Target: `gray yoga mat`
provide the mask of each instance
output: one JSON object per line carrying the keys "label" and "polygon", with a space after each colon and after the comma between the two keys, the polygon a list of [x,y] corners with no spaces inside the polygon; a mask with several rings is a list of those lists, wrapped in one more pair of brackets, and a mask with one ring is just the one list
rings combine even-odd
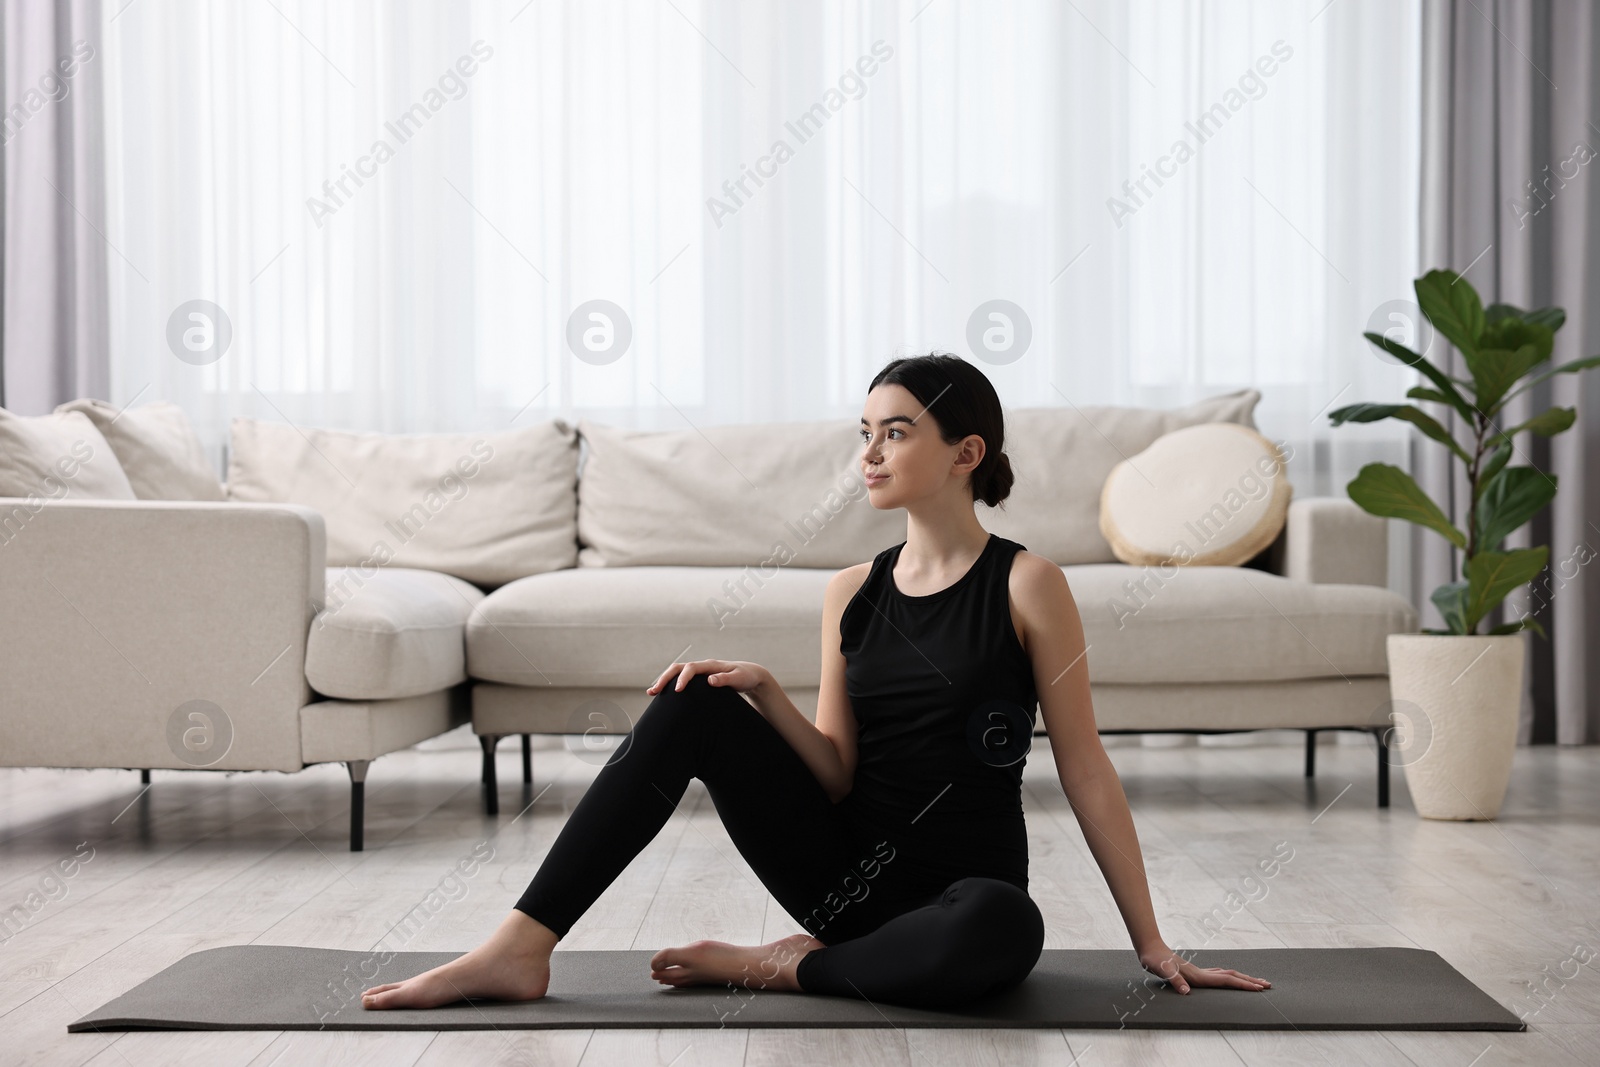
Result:
{"label": "gray yoga mat", "polygon": [[1225,966],[1270,979],[1274,987],[1263,992],[1202,987],[1182,996],[1142,970],[1130,950],[1046,950],[1031,975],[1019,986],[954,1011],[921,1010],[843,997],[715,986],[671,988],[649,979],[650,951],[556,951],[547,997],[523,1004],[476,1000],[428,1010],[365,1010],[359,1003],[361,989],[412,976],[461,955],[453,952],[374,953],[291,946],[247,945],[194,952],[68,1026],[69,1032],[145,1029],[246,1030],[422,1030],[574,1028],[865,1027],[1278,1029],[1325,1030],[1524,1030],[1525,1024],[1432,951],[1401,947],[1313,949],[1237,949],[1194,952],[1199,966]]}

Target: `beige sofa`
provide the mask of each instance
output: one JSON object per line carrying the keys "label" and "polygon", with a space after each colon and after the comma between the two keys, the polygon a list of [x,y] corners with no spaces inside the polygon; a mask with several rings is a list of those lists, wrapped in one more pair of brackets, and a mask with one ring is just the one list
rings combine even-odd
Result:
{"label": "beige sofa", "polygon": [[[856,419],[647,433],[561,420],[497,433],[387,437],[234,419],[226,485],[213,499],[140,499],[138,494],[177,493],[124,438],[139,427],[140,407],[99,436],[87,420],[60,423],[63,434],[126,463],[130,479],[77,477],[78,491],[0,497],[0,702],[0,765],[65,767],[294,771],[318,762],[345,762],[352,778],[351,849],[362,848],[362,786],[372,760],[470,721],[484,748],[485,806],[498,811],[494,748],[505,735],[523,736],[523,781],[529,782],[528,735],[625,732],[649,702],[643,687],[674,659],[716,657],[763,662],[805,712],[815,714],[822,590],[830,574],[905,539],[905,512],[871,509],[859,478]],[[1386,525],[1341,498],[1293,500],[1282,537],[1250,566],[1193,568],[1170,574],[1116,563],[1098,528],[1098,491],[1113,465],[1175,428],[1218,420],[1250,424],[1259,393],[1249,389],[1168,411],[1100,406],[1009,411],[1007,445],[1018,480],[1004,509],[978,508],[985,526],[1063,565],[1084,618],[1097,719],[1104,732],[1364,729],[1386,726],[1386,634],[1416,629],[1416,610],[1386,587]],[[1379,804],[1388,803],[1380,733]]]}
{"label": "beige sofa", "polygon": [[[580,549],[577,567],[525,577],[494,590],[473,612],[465,629],[474,729],[486,748],[483,769],[487,810],[498,811],[494,747],[506,735],[524,736],[524,782],[528,783],[527,734],[624,733],[652,699],[642,690],[670,661],[710,657],[756,661],[767,666],[802,711],[814,717],[819,673],[822,592],[830,574],[905,539],[904,511],[875,512],[854,468],[860,445],[850,420],[762,428],[731,426],[650,434],[579,422],[586,449],[576,500]],[[1387,524],[1342,497],[1292,500],[1281,536],[1248,567],[1194,567],[1170,572],[1118,563],[1098,527],[1099,490],[1114,464],[1172,430],[1208,421],[1252,422],[1258,391],[1244,390],[1171,411],[1105,407],[1023,409],[1007,412],[1008,446],[1018,480],[1003,509],[978,508],[983,525],[1062,565],[1084,620],[1096,719],[1102,733],[1223,732],[1284,728],[1306,730],[1306,774],[1312,774],[1317,730],[1362,729],[1378,738],[1377,803],[1388,806],[1386,634],[1417,629],[1417,611],[1387,587]]]}

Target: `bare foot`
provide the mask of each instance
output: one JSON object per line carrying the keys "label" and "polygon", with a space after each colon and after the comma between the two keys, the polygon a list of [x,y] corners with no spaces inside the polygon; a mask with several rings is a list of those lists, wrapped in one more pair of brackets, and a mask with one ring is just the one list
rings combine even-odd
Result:
{"label": "bare foot", "polygon": [[753,989],[801,991],[795,973],[800,959],[809,952],[824,947],[822,942],[806,934],[795,934],[763,946],[742,946],[707,940],[696,941],[682,947],[662,949],[651,958],[652,978],[665,985],[674,986],[732,982]]}
{"label": "bare foot", "polygon": [[363,1009],[430,1008],[468,998],[514,1001],[535,1000],[545,995],[549,985],[551,953],[558,938],[547,927],[521,912],[514,909],[484,944],[447,963],[403,981],[373,986],[362,993]]}

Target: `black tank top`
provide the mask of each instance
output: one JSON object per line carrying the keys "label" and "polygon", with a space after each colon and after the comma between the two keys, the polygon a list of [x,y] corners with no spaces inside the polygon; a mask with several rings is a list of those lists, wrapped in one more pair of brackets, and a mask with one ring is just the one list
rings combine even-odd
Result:
{"label": "black tank top", "polygon": [[840,616],[841,652],[846,658],[846,687],[858,726],[858,761],[852,790],[842,802],[853,817],[901,848],[897,854],[935,889],[966,875],[997,877],[1027,890],[1027,841],[1021,802],[1021,778],[1036,719],[1037,697],[1030,659],[1017,637],[1009,607],[1008,576],[1020,543],[992,534],[973,566],[952,585],[926,596],[907,596],[896,587],[891,574],[905,542],[877,554],[867,578]]}

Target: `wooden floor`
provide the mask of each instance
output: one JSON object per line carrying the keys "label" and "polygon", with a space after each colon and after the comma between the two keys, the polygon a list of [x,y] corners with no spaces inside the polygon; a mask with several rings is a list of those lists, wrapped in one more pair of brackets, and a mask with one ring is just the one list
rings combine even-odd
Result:
{"label": "wooden floor", "polygon": [[[523,815],[517,746],[501,746],[502,812],[496,820],[481,815],[477,745],[464,729],[376,763],[368,785],[367,852],[347,852],[347,781],[341,767],[315,767],[298,774],[161,772],[143,795],[134,772],[0,769],[0,907],[44,901],[29,923],[0,945],[0,1060],[7,1064],[185,1065],[420,1064],[1017,1064],[1450,1064],[1600,1064],[1600,958],[1577,964],[1600,946],[1600,747],[1521,749],[1500,821],[1458,825],[1417,819],[1397,770],[1393,808],[1375,809],[1372,742],[1324,745],[1314,785],[1302,779],[1299,746],[1110,747],[1135,813],[1163,934],[1171,944],[1234,947],[1398,945],[1433,949],[1530,1024],[1527,1033],[1158,1032],[1122,1030],[645,1030],[466,1032],[144,1032],[67,1034],[66,1024],[190,952],[249,942],[369,949],[443,882],[438,910],[403,948],[465,951],[491,932],[520,893],[598,766],[568,751],[560,738],[535,738],[536,803]],[[735,851],[697,780],[664,830],[573,929],[561,948],[651,949],[702,937],[759,943],[798,931]],[[1047,947],[1128,948],[1123,927],[1054,776],[1044,737],[1028,759],[1025,800],[1031,845],[1031,889],[1047,921]],[[1241,887],[1250,902],[1211,937],[1199,920]],[[1272,880],[1243,882],[1280,841],[1294,856]],[[445,878],[473,850],[491,856],[459,890]],[[73,856],[89,857],[62,883],[46,874]],[[1530,984],[1548,980],[1543,1000],[1531,999]]]}

